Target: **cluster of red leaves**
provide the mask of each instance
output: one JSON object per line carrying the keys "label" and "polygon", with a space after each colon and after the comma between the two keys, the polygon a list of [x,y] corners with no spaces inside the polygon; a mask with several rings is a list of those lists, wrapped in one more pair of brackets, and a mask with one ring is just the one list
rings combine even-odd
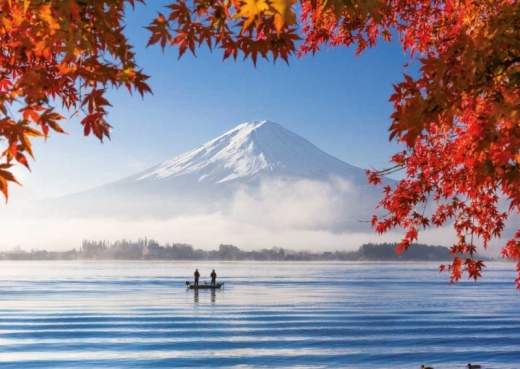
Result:
{"label": "cluster of red leaves", "polygon": [[[379,205],[388,211],[388,216],[381,219],[374,218],[373,223],[380,234],[398,226],[407,232],[397,251],[406,250],[417,239],[420,228],[452,224],[459,240],[451,249],[454,262],[439,269],[450,271],[452,282],[458,281],[464,273],[475,280],[480,277],[484,264],[475,258],[477,238],[487,247],[491,239],[500,237],[509,214],[520,212],[520,31],[520,2],[507,0],[491,0],[475,2],[465,1],[439,2],[434,22],[415,27],[415,51],[422,53],[420,75],[416,80],[406,75],[404,81],[395,86],[395,91],[390,100],[395,102],[389,136],[406,145],[406,149],[392,158],[395,167],[386,170],[369,172],[369,178],[372,183],[379,183],[381,176],[403,167],[406,172],[405,178],[393,189],[386,189],[386,195]],[[502,249],[503,257],[520,261],[520,230]],[[498,200],[509,202],[509,209],[502,209]],[[520,289],[520,263],[518,263],[519,278],[515,281]]]}
{"label": "cluster of red leaves", "polygon": [[[15,161],[29,168],[26,155],[33,157],[31,138],[48,136],[50,130],[64,133],[59,123],[64,119],[50,103],[60,100],[64,108],[83,115],[82,123],[85,135],[92,133],[101,140],[105,137],[109,138],[110,128],[105,119],[107,114],[106,107],[111,105],[104,96],[107,86],[119,87],[123,85],[131,92],[133,88],[142,95],[150,90],[145,81],[148,77],[138,70],[130,46],[122,32],[124,9],[127,4],[133,6],[136,0],[0,0],[0,141],[4,141],[6,148],[0,155],[0,191],[8,198],[8,182],[17,182],[9,170]],[[13,109],[22,106],[13,113]]]}
{"label": "cluster of red leaves", "polygon": [[224,60],[232,56],[236,59],[240,50],[246,58],[250,57],[255,65],[259,56],[267,59],[270,52],[274,61],[279,57],[288,63],[288,57],[295,52],[295,42],[301,38],[296,34],[296,17],[292,8],[295,0],[234,0],[230,1],[214,0],[194,0],[189,2],[185,0],[180,0],[168,6],[169,15],[160,14],[148,28],[152,34],[148,45],[159,43],[163,49],[166,45],[179,46],[179,58],[189,49],[195,56],[195,47],[205,44],[211,49],[215,47],[223,49]]}

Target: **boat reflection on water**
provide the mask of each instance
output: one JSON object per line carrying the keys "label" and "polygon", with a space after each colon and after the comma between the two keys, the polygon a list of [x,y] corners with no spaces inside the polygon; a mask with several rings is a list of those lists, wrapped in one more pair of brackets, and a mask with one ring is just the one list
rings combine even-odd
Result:
{"label": "boat reflection on water", "polygon": [[187,291],[192,290],[194,290],[194,303],[198,303],[199,301],[199,291],[202,290],[210,290],[210,299],[212,304],[216,303],[216,290],[218,289],[220,290],[223,286],[224,288],[224,283],[208,284],[205,282],[201,285],[197,284],[197,285],[193,284],[189,281],[186,281],[185,283],[187,287]]}
{"label": "boat reflection on water", "polygon": [[[211,289],[210,292],[210,300],[212,304],[215,304],[216,302],[216,298],[217,292],[215,289]],[[199,292],[200,294],[199,290],[194,290],[193,293],[194,293],[193,298],[194,303],[198,303],[201,301],[199,297],[200,297]],[[208,292],[202,292],[203,296],[204,295]],[[203,297],[202,302],[205,300]]]}

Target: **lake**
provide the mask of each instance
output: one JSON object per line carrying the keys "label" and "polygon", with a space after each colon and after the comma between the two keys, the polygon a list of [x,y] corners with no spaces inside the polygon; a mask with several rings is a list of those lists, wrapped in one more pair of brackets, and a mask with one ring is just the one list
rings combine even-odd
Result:
{"label": "lake", "polygon": [[[468,280],[453,286],[448,286],[448,274],[438,274],[438,263],[380,263],[358,262],[341,263],[187,262],[6,262],[0,264],[0,368],[229,368],[418,368],[423,364],[439,369],[465,368],[468,362],[496,369],[520,368],[520,292],[516,292],[514,265],[507,263],[489,263],[483,279],[476,283]],[[219,282],[225,282],[225,289],[212,292],[187,290],[184,281],[190,280],[196,267],[201,273],[201,283],[207,282],[212,268],[216,269]]]}

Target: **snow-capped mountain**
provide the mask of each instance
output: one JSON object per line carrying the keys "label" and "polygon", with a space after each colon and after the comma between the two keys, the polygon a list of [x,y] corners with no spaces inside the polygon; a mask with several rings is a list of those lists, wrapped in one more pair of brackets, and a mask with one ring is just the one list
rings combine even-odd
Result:
{"label": "snow-capped mountain", "polygon": [[195,176],[198,182],[221,183],[250,178],[259,174],[293,176],[316,179],[323,179],[333,176],[339,176],[359,180],[365,180],[364,171],[339,160],[327,154],[303,138],[274,122],[265,120],[260,122],[244,123],[218,137],[195,149],[165,162],[139,175],[136,181],[151,179],[159,180],[164,179],[172,179],[182,176]]}
{"label": "snow-capped mountain", "polygon": [[64,197],[52,203],[61,215],[165,218],[202,214],[229,214],[247,217],[251,214],[247,207],[265,208],[267,213],[277,214],[277,204],[284,204],[286,216],[280,221],[285,222],[294,215],[292,208],[301,207],[300,215],[312,207],[311,211],[323,213],[324,219],[318,227],[329,228],[350,228],[359,226],[358,219],[369,219],[377,202],[381,197],[381,189],[368,185],[364,170],[348,164],[324,152],[305,139],[276,123],[267,121],[244,123],[197,148],[135,175],[77,194]]}

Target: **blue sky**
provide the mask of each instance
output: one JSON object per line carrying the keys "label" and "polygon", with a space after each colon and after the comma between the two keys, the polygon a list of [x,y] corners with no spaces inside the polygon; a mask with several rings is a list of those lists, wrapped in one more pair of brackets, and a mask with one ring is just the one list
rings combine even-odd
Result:
{"label": "blue sky", "polygon": [[135,47],[138,63],[151,78],[149,82],[155,94],[145,96],[144,100],[138,95],[130,96],[125,89],[110,92],[109,97],[113,106],[110,110],[109,123],[114,127],[112,140],[101,144],[93,137],[84,138],[78,119],[73,119],[64,125],[69,136],[54,134],[45,142],[35,143],[36,162],[32,163],[32,173],[22,170],[16,170],[24,185],[23,190],[12,194],[30,194],[39,198],[58,196],[83,190],[131,175],[198,146],[243,122],[267,119],[273,120],[307,139],[326,152],[351,164],[364,168],[370,166],[382,167],[397,149],[396,145],[388,142],[389,115],[393,109],[388,99],[393,90],[391,85],[401,80],[404,66],[408,59],[397,42],[382,44],[356,58],[350,49],[331,49],[299,60],[293,56],[289,67],[280,60],[275,64],[260,61],[255,69],[251,61],[233,60],[222,61],[221,51],[210,53],[206,48],[198,49],[197,58],[187,54],[181,60],[177,60],[178,49],[168,47],[164,53],[156,46],[145,48],[149,33],[144,28],[167,1],[155,0],[146,6],[137,5],[135,11],[128,11],[127,34]]}

